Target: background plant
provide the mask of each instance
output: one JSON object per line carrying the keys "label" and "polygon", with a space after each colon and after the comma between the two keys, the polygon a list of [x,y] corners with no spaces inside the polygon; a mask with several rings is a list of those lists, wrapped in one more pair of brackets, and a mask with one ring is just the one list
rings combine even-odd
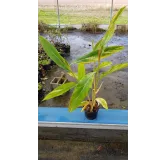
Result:
{"label": "background plant", "polygon": [[[55,97],[59,96],[63,94],[71,89],[74,89],[70,99],[69,106],[69,110],[70,112],[74,110],[79,106],[83,106],[83,110],[85,110],[87,106],[90,106],[90,111],[92,112],[96,102],[97,102],[102,105],[105,109],[108,109],[107,103],[105,99],[98,97],[97,96],[97,92],[98,93],[103,83],[101,80],[108,75],[119,70],[126,68],[128,65],[128,63],[124,63],[120,64],[112,65],[112,62],[108,61],[101,62],[101,60],[110,56],[124,49],[124,47],[122,46],[107,46],[108,41],[110,40],[113,35],[115,30],[115,26],[116,22],[123,11],[124,11],[125,7],[123,7],[115,14],[110,22],[108,29],[102,39],[100,40],[94,45],[94,42],[92,45],[93,50],[89,53],[81,57],[76,60],[71,64],[68,63],[59,53],[55,47],[51,44],[44,38],[40,35],[40,41],[45,51],[48,55],[57,65],[63,69],[71,76],[75,78],[75,82],[68,82],[56,88],[45,97],[44,100],[48,100]],[[85,65],[91,63],[95,64],[94,65],[93,72],[87,73],[86,72]],[[76,64],[78,65],[78,72],[76,73],[72,71],[71,66],[71,65]],[[109,67],[108,71],[100,72],[101,69],[106,67]],[[89,93],[91,93],[91,96],[89,96]],[[87,97],[87,100],[84,99]]]}
{"label": "background plant", "polygon": [[40,83],[38,83],[38,91],[42,89],[42,84]]}

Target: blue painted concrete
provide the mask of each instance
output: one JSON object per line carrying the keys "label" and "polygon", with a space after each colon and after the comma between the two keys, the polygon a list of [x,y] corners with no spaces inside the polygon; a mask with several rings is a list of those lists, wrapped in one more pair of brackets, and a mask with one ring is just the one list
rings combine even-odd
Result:
{"label": "blue painted concrete", "polygon": [[66,122],[85,123],[92,123],[101,124],[122,124],[127,125],[128,123],[128,110],[109,109],[108,110],[102,109],[99,110],[97,119],[93,120],[89,120],[85,118],[84,112],[81,112],[81,108],[77,108],[76,110],[72,112],[68,112],[68,108],[56,107],[55,108],[51,107],[39,107],[38,110],[38,121],[41,122]]}

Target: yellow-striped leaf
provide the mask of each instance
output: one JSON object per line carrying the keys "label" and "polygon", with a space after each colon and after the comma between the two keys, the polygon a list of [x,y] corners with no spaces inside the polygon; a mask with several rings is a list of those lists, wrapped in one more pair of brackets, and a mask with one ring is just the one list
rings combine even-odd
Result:
{"label": "yellow-striped leaf", "polygon": [[43,102],[44,100],[48,100],[61,95],[65,93],[71,89],[76,86],[76,83],[72,82],[68,82],[68,83],[63,84],[60,86],[59,86],[53,90],[53,91],[46,95],[44,99],[43,98]]}
{"label": "yellow-striped leaf", "polygon": [[101,62],[99,66],[94,69],[95,72],[99,71],[102,67],[103,68],[110,66],[112,63],[113,62],[108,62],[104,61],[106,62]]}
{"label": "yellow-striped leaf", "polygon": [[102,98],[96,98],[96,101],[100,104],[106,109],[108,109],[108,106],[106,100]]}
{"label": "yellow-striped leaf", "polygon": [[84,111],[89,104],[89,101],[86,101],[86,103],[84,103],[83,107],[81,111],[81,112]]}
{"label": "yellow-striped leaf", "polygon": [[100,74],[100,79],[101,79],[108,75],[112,73],[120,70],[128,67],[128,63],[127,62],[125,63],[119,64],[112,66],[109,70],[104,72]]}
{"label": "yellow-striped leaf", "polygon": [[79,63],[78,66],[78,80],[82,79],[85,75],[85,67],[83,63]]}
{"label": "yellow-striped leaf", "polygon": [[[94,62],[98,61],[98,54],[99,50],[97,50],[90,52],[90,53],[83,56],[77,59],[74,63],[86,63],[84,64]],[[107,47],[103,50],[105,51],[101,53],[101,55],[100,59],[106,58],[118,52],[119,52],[125,48],[122,46],[109,46],[111,47]]]}
{"label": "yellow-striped leaf", "polygon": [[91,87],[92,89],[92,85],[94,77],[95,72],[90,72],[92,73],[89,73],[86,75],[79,81],[78,82],[76,86],[70,99],[69,106],[69,111],[71,112],[77,108],[85,98],[87,96],[90,89]]}
{"label": "yellow-striped leaf", "polygon": [[68,63],[59,53],[55,47],[47,40],[43,37],[41,36],[39,36],[40,42],[44,50],[50,58],[52,60],[60,67],[67,71],[71,71],[70,65]]}
{"label": "yellow-striped leaf", "polygon": [[115,14],[110,22],[108,29],[102,39],[95,45],[94,50],[96,50],[102,47],[103,46],[105,46],[109,40],[110,40],[114,33],[115,29],[115,24],[117,20],[122,13],[126,7],[123,7]]}

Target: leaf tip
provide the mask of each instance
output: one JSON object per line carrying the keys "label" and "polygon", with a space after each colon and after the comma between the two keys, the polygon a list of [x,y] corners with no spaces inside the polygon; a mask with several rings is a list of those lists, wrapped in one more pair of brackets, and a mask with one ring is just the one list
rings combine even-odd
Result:
{"label": "leaf tip", "polygon": [[71,114],[72,110],[72,109],[69,105],[68,110]]}

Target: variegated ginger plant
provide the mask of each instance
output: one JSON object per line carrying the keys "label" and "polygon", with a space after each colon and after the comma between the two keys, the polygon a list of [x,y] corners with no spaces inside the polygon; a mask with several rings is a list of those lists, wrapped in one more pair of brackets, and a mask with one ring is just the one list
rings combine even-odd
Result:
{"label": "variegated ginger plant", "polygon": [[[39,37],[41,45],[43,46],[43,48],[49,57],[60,67],[65,70],[68,74],[76,79],[76,82],[68,82],[59,86],[45,96],[44,100],[48,100],[55,97],[62,95],[71,89],[74,89],[69,102],[69,110],[70,112],[74,110],[79,106],[83,106],[82,111],[86,109],[87,106],[90,106],[90,111],[93,111],[93,107],[95,106],[96,101],[100,104],[106,109],[108,109],[107,103],[105,99],[98,97],[97,96],[97,92],[98,93],[101,87],[102,83],[100,85],[100,81],[106,76],[112,73],[125,68],[128,67],[128,63],[124,63],[115,65],[112,65],[112,62],[108,61],[101,62],[101,60],[110,56],[123,50],[125,48],[122,46],[110,46],[106,47],[107,44],[109,40],[110,40],[114,33],[116,25],[115,24],[119,17],[122,13],[124,11],[125,7],[123,7],[115,14],[110,22],[108,29],[103,37],[100,41],[98,41],[96,45],[92,44],[92,46],[93,50],[89,53],[77,59],[71,64],[70,64],[64,59],[53,45],[48,42],[45,38],[41,36]],[[94,67],[92,72],[86,74],[86,72],[85,65],[90,63],[97,63],[97,67]],[[79,64],[78,65],[78,73],[74,73],[71,68],[72,64]],[[110,67],[107,71],[99,73],[100,69],[105,67],[109,67],[110,65]],[[89,93],[91,91],[92,95],[90,100]],[[87,100],[84,99],[87,98]]]}

